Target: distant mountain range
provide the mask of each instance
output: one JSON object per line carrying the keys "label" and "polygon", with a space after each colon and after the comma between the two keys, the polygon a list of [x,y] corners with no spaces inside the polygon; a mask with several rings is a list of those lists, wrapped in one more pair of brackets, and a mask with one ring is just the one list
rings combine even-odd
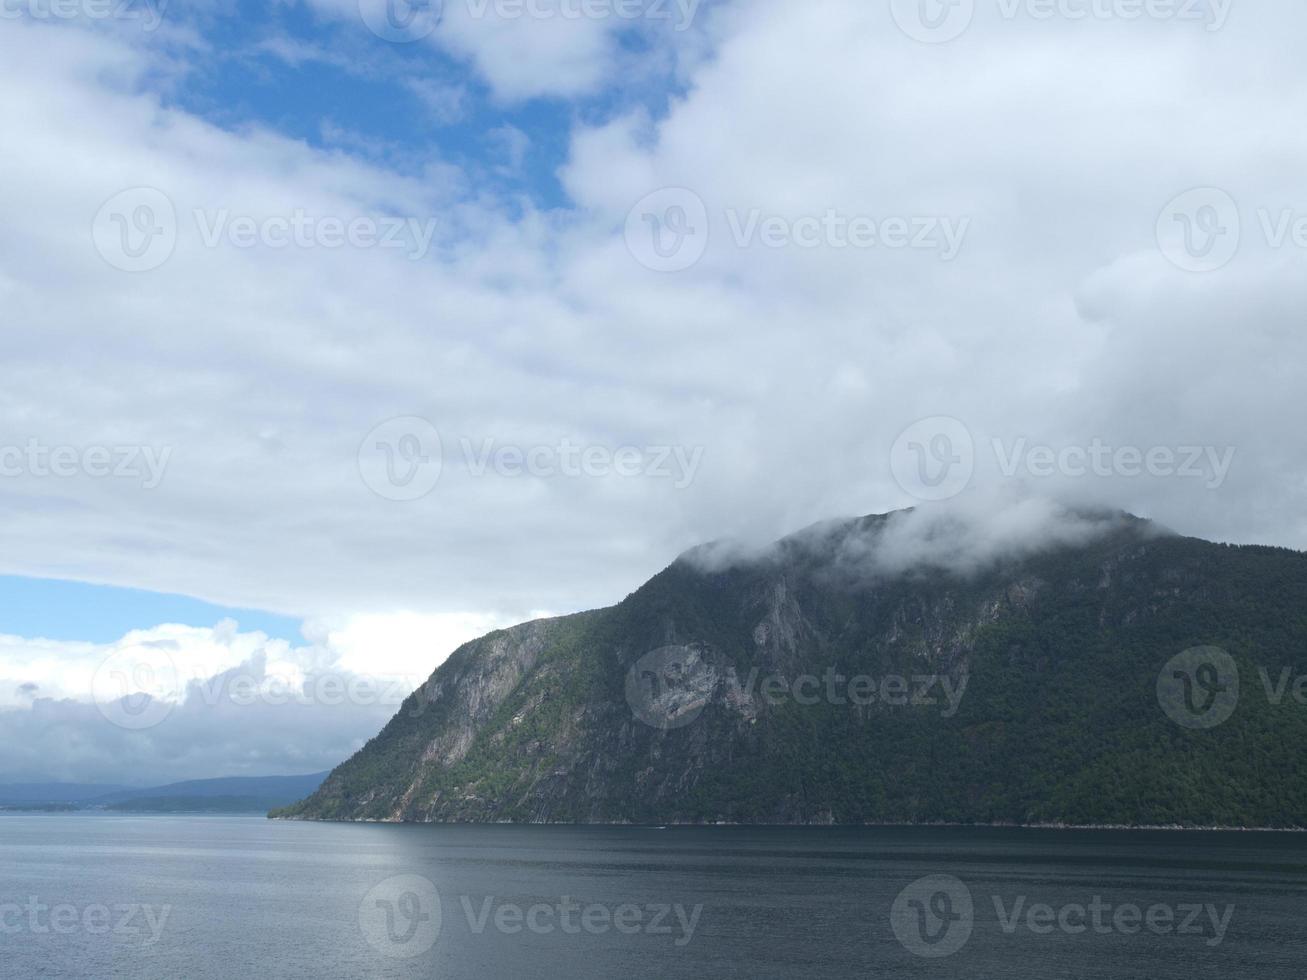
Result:
{"label": "distant mountain range", "polygon": [[112,785],[69,783],[28,783],[26,784],[0,784],[0,805],[68,803],[75,803],[111,793],[116,793],[129,789],[127,787]]}
{"label": "distant mountain range", "polygon": [[932,822],[1307,827],[1307,777],[1296,748],[1307,743],[1307,554],[1274,548],[1227,546],[1175,535],[1129,515],[1071,516],[1044,541],[1018,543],[1010,526],[913,530],[917,518],[903,512],[824,524],[747,555],[709,546],[686,554],[617,606],[501,630],[462,646],[411,696],[380,734],[333,772],[311,797],[272,816],[296,819],[457,822],[818,823]]}
{"label": "distant mountain range", "polygon": [[258,777],[234,777],[188,781],[147,788],[134,788],[110,785],[55,783],[0,785],[0,810],[106,810],[128,812],[262,812],[291,803],[315,791],[327,774],[318,773],[307,775]]}

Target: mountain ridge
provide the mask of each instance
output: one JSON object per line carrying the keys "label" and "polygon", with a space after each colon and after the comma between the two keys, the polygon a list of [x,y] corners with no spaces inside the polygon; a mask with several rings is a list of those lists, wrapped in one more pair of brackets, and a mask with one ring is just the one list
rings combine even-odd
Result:
{"label": "mountain ridge", "polygon": [[64,805],[74,809],[143,809],[158,812],[193,811],[217,807],[225,812],[260,812],[292,802],[317,788],[329,773],[322,772],[302,775],[254,777],[222,777],[185,781],[146,787],[69,783],[0,784],[0,807]]}
{"label": "mountain ridge", "polygon": [[1285,827],[1307,824],[1307,778],[1267,779],[1281,746],[1307,736],[1307,710],[1295,705],[1245,703],[1233,719],[1209,731],[1190,731],[1167,716],[1157,690],[1168,661],[1190,648],[1221,647],[1252,682],[1260,661],[1306,670],[1307,555],[1282,549],[1217,544],[1186,538],[1122,512],[1059,513],[1057,525],[1026,536],[900,512],[818,524],[743,555],[720,543],[692,548],[617,605],[500,630],[460,647],[374,739],[330,775],[313,796],[271,815],[286,818],[429,822],[690,823],[923,823]]}

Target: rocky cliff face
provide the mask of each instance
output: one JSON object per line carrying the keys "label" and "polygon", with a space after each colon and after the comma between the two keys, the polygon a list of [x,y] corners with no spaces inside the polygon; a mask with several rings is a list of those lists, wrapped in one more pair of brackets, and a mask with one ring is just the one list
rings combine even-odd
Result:
{"label": "rocky cliff face", "polygon": [[[295,818],[406,821],[859,823],[881,821],[1042,822],[1293,826],[1307,821],[1307,779],[1285,764],[1285,745],[1302,744],[1307,707],[1271,702],[1250,684],[1263,666],[1307,672],[1307,556],[1275,549],[1226,547],[1165,534],[1125,515],[1101,521],[1085,538],[975,563],[964,573],[885,558],[901,514],[820,526],[753,556],[724,560],[712,549],[686,555],[616,607],[499,631],[462,647],[408,700],[388,726],[307,800],[275,815]],[[1190,725],[1159,697],[1159,682],[1178,653],[1197,646],[1220,647],[1246,682],[1239,710],[1216,726]],[[1212,680],[1196,668],[1191,681]]]}

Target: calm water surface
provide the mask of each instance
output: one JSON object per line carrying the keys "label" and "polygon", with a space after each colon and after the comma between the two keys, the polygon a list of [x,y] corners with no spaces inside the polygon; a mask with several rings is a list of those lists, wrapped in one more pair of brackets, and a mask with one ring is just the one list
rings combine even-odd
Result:
{"label": "calm water surface", "polygon": [[773,978],[900,977],[1035,980],[1247,978],[1297,980],[1307,977],[1307,835],[927,829],[690,829],[435,827],[283,823],[254,818],[79,815],[0,815],[0,978],[30,978],[361,978]]}

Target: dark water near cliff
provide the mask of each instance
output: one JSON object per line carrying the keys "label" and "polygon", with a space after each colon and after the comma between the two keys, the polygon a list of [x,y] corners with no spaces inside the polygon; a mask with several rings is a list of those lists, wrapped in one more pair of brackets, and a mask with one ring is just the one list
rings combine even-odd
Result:
{"label": "dark water near cliff", "polygon": [[0,816],[0,977],[9,978],[397,978],[758,978],[911,977],[1025,980],[1252,978],[1294,980],[1307,976],[1307,835],[930,829],[617,829],[331,825],[268,822],[254,817]]}

